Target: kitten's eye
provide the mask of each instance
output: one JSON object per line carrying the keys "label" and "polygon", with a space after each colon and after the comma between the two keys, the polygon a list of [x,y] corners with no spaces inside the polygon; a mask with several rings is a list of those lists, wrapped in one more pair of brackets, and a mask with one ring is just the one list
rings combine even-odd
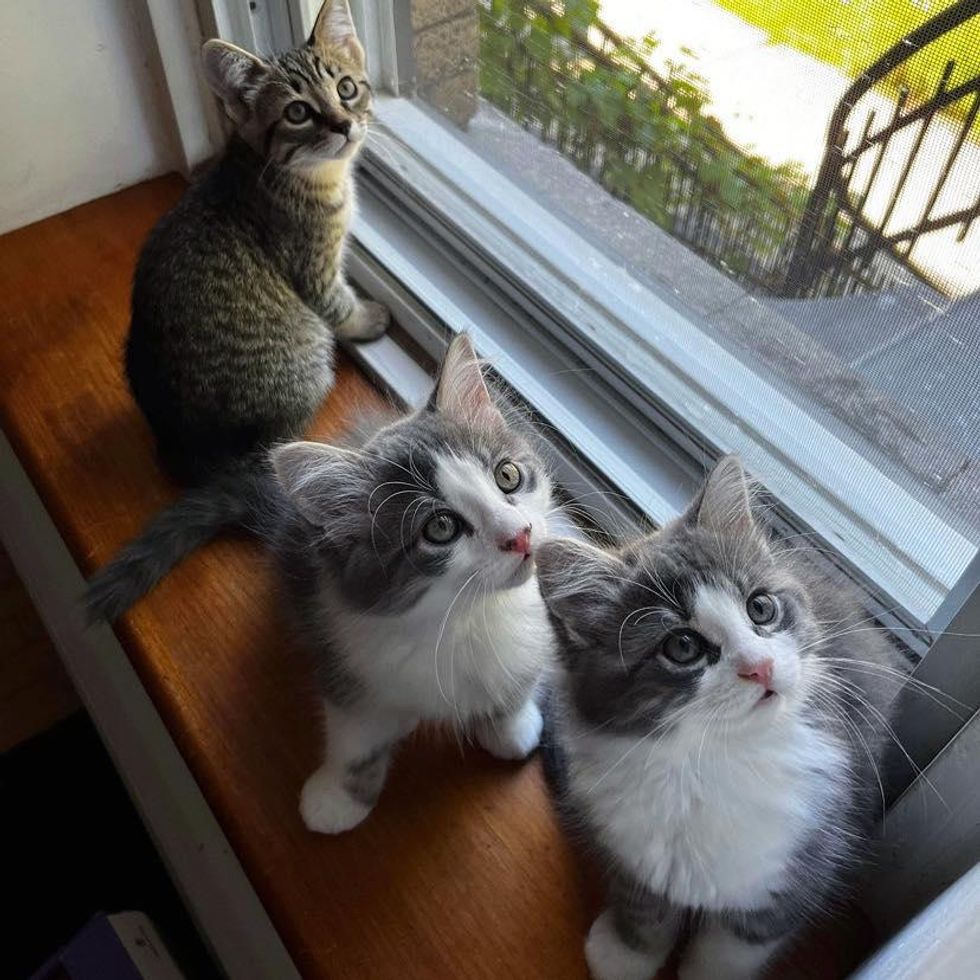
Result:
{"label": "kitten's eye", "polygon": [[511,461],[505,460],[498,464],[494,473],[496,482],[498,486],[506,495],[514,492],[521,486],[523,479],[522,473],[519,467]]}
{"label": "kitten's eye", "polygon": [[779,610],[778,602],[774,596],[766,592],[760,591],[750,596],[746,604],[747,615],[756,625],[766,625],[772,623],[776,618]]}
{"label": "kitten's eye", "polygon": [[674,663],[688,665],[700,659],[703,652],[700,637],[694,632],[679,632],[670,634],[663,642],[661,649],[662,654]]}
{"label": "kitten's eye", "polygon": [[348,101],[356,97],[358,91],[358,87],[351,77],[345,76],[338,81],[337,86],[337,90],[341,99]]}
{"label": "kitten's eye", "polygon": [[295,100],[287,105],[283,114],[285,119],[292,124],[300,124],[308,120],[312,114],[312,109],[306,102],[299,100]]}
{"label": "kitten's eye", "polygon": [[423,537],[431,543],[442,545],[449,544],[458,537],[461,529],[460,523],[456,517],[450,513],[444,512],[436,515],[427,521],[422,530]]}

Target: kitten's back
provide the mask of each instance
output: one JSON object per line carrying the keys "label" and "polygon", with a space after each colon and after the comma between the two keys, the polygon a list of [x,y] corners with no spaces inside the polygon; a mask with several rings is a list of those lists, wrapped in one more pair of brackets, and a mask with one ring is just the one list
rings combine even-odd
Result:
{"label": "kitten's back", "polygon": [[126,372],[133,395],[153,429],[164,463],[181,480],[195,482],[271,441],[298,434],[332,383],[333,337],[318,315],[301,301],[268,250],[268,237],[289,233],[280,228],[263,226],[257,200],[256,165],[247,148],[233,142],[225,158],[203,179],[189,188],[179,203],[153,229],[141,253],[134,278],[131,327],[126,350]]}

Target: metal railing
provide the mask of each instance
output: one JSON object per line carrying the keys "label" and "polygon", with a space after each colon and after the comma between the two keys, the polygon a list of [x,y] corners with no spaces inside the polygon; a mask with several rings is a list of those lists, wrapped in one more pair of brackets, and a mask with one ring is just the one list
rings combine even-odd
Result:
{"label": "metal railing", "polygon": [[[980,14],[980,0],[960,0],[894,44],[852,84],[839,102],[828,127],[825,155],[805,208],[781,293],[793,297],[838,295],[880,287],[887,280],[890,263],[909,268],[916,245],[924,235],[959,224],[958,241],[963,240],[980,213],[980,182],[973,204],[936,214],[936,205],[976,121],[980,104],[980,73],[950,88],[956,62],[948,61],[931,98],[910,108],[908,89],[900,89],[890,120],[875,131],[875,111],[869,111],[855,145],[850,146],[850,120],[862,97],[930,43]],[[969,103],[945,160],[930,176],[932,184],[917,220],[900,227],[891,227],[897,206],[935,119],[963,100]],[[917,127],[898,175],[886,177],[882,165],[895,137]],[[865,211],[870,197],[875,193],[886,195],[881,216],[872,222]],[[866,154],[872,159],[861,189],[853,186]],[[890,188],[882,186],[887,178],[894,180]]]}

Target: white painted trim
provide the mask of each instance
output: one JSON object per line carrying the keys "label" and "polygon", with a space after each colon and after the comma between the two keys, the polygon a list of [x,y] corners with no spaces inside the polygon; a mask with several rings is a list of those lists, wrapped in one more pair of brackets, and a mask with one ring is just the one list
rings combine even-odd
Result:
{"label": "white painted trim", "polygon": [[203,937],[229,977],[268,980],[291,980],[300,976],[238,860],[113,632],[105,625],[86,630],[79,601],[85,582],[5,436],[0,432],[0,536],[69,673]]}
{"label": "white painted trim", "polygon": [[[290,6],[290,16],[298,15],[293,25],[294,29],[294,43],[299,44],[301,40],[310,37],[316,17],[322,4],[322,0],[289,0]],[[358,13],[357,6],[357,0],[353,0],[352,9],[356,22]]]}
{"label": "white painted trim", "polygon": [[925,909],[852,976],[852,980],[974,980],[980,973],[980,864],[978,864]]}
{"label": "white painted trim", "polygon": [[298,44],[310,35],[318,7],[316,0],[286,0],[287,9],[293,44]]}
{"label": "white painted trim", "polygon": [[198,166],[210,158],[224,142],[220,113],[203,78],[200,67],[200,49],[204,39],[194,0],[145,0],[148,10],[166,80],[171,105],[176,125],[184,174],[188,175]]}
{"label": "white painted trim", "polygon": [[248,0],[196,0],[208,9],[213,19],[217,37],[235,44],[251,52],[257,52],[256,38],[249,9]]}
{"label": "white painted trim", "polygon": [[[409,4],[404,0],[351,0],[351,7],[359,37],[365,50],[368,72],[376,91],[383,91],[393,96],[402,95],[402,77],[399,53],[404,40],[399,31],[399,24],[408,24]],[[313,7],[319,8],[319,0],[312,0]]]}

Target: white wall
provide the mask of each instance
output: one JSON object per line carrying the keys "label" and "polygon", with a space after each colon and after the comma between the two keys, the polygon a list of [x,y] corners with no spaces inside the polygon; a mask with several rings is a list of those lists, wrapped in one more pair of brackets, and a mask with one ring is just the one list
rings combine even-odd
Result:
{"label": "white wall", "polygon": [[0,181],[0,233],[177,168],[179,157],[173,117],[144,0],[0,0]]}

